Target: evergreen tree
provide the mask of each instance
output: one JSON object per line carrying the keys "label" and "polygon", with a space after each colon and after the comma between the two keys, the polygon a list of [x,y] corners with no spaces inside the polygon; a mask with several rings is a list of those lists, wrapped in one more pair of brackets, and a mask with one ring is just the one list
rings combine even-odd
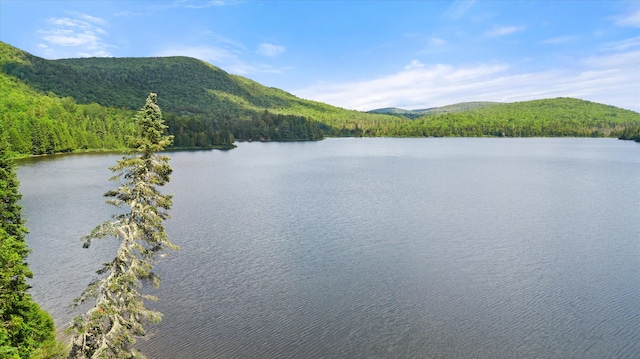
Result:
{"label": "evergreen tree", "polygon": [[6,142],[3,138],[0,142],[0,322],[0,357],[13,359],[41,357],[35,353],[42,348],[55,346],[55,328],[51,316],[40,308],[32,299],[28,291],[27,278],[31,278],[32,274],[26,262],[26,258],[30,252],[25,241],[27,230],[21,215],[21,207],[18,203],[21,197],[18,189],[19,185],[14,166],[7,153]]}
{"label": "evergreen tree", "polygon": [[161,313],[146,308],[143,301],[158,299],[140,292],[144,283],[152,283],[156,288],[161,280],[151,271],[158,255],[166,249],[178,249],[168,239],[163,223],[170,216],[167,212],[172,204],[172,196],[161,194],[157,188],[167,183],[172,170],[168,163],[169,157],[156,154],[171,144],[173,137],[164,135],[166,127],[163,122],[161,111],[156,102],[156,94],[151,93],[136,119],[136,136],[130,140],[131,153],[119,160],[112,170],[116,175],[111,179],[121,182],[119,187],[106,193],[109,203],[117,207],[128,206],[129,210],[99,225],[88,235],[83,238],[85,248],[95,239],[113,237],[121,242],[116,256],[97,271],[99,278],[92,283],[76,301],[81,304],[91,298],[95,298],[95,304],[83,315],[75,318],[70,330],[73,334],[70,358],[145,358],[142,354],[130,347],[136,342],[136,338],[145,334],[144,325],[148,322],[157,323],[161,318]]}

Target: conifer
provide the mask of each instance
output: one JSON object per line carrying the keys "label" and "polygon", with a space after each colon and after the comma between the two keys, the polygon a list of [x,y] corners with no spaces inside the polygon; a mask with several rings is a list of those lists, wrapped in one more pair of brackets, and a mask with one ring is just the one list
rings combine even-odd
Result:
{"label": "conifer", "polygon": [[70,330],[73,334],[70,358],[145,358],[140,352],[132,348],[138,337],[145,335],[144,325],[149,322],[156,323],[161,320],[161,313],[145,308],[145,300],[157,300],[157,298],[142,292],[143,284],[150,283],[157,287],[161,280],[152,270],[159,254],[167,249],[178,249],[168,239],[163,223],[169,216],[168,211],[172,204],[172,196],[159,193],[158,187],[167,184],[172,172],[168,157],[157,153],[171,144],[173,137],[165,135],[165,128],[160,109],[156,103],[157,96],[152,92],[136,118],[136,136],[129,140],[131,152],[110,169],[116,174],[110,180],[120,181],[119,188],[106,192],[107,202],[119,208],[128,206],[128,211],[114,215],[113,219],[102,223],[84,238],[84,247],[88,247],[94,239],[110,237],[121,241],[116,256],[97,271],[98,279],[91,283],[76,301],[78,305],[94,297],[96,303],[83,315],[75,318]]}
{"label": "conifer", "polygon": [[50,346],[55,344],[55,330],[52,318],[34,302],[28,291],[29,287],[27,279],[33,277],[26,261],[27,257],[30,252],[25,240],[27,232],[21,213],[19,186],[14,163],[9,157],[7,150],[7,142],[3,137],[0,141],[0,358],[31,358],[34,353],[44,346]]}

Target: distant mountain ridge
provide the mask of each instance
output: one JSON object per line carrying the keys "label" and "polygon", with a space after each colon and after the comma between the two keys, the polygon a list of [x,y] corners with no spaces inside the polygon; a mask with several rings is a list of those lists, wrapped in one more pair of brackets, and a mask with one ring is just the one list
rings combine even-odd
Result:
{"label": "distant mountain ridge", "polygon": [[498,104],[500,102],[463,102],[444,106],[434,107],[425,109],[407,110],[393,107],[389,108],[373,109],[375,110],[366,111],[370,113],[386,114],[402,116],[409,118],[416,118],[427,115],[433,114],[452,113],[468,111]]}

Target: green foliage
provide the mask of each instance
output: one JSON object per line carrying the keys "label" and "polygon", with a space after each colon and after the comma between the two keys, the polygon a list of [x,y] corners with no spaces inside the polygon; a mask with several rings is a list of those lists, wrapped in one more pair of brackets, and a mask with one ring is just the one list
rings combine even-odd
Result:
{"label": "green foliage", "polygon": [[[122,145],[123,139],[132,130],[124,118],[130,118],[126,109],[134,107],[140,97],[152,91],[162,94],[161,106],[164,110],[169,133],[175,136],[175,147],[212,148],[233,148],[233,140],[314,140],[329,136],[385,136],[408,137],[437,136],[623,136],[627,128],[640,125],[640,114],[610,106],[574,99],[562,98],[503,104],[487,102],[469,102],[421,110],[381,109],[367,113],[342,109],[318,102],[301,99],[279,89],[265,87],[251,80],[230,74],[203,61],[185,57],[139,58],[95,58],[44,60],[0,42],[0,52],[4,57],[0,62],[5,79],[2,88],[17,88],[9,94],[19,99],[0,100],[0,115],[6,128],[0,130],[11,134],[13,152],[38,154],[65,151],[71,148],[114,148]],[[31,99],[34,93],[49,98],[28,103],[20,99],[24,92]],[[80,111],[85,115],[72,121]]]}
{"label": "green foliage", "polygon": [[27,230],[21,217],[21,207],[18,203],[22,195],[18,192],[19,183],[16,176],[13,162],[9,159],[6,148],[6,142],[3,138],[0,142],[0,322],[0,357],[15,358],[41,357],[34,354],[44,346],[55,346],[55,330],[52,318],[33,301],[28,291],[27,279],[33,276],[26,262],[29,251],[25,241]]}
{"label": "green foliage", "polygon": [[129,118],[133,112],[104,107],[96,104],[78,105],[72,97],[60,98],[54,95],[49,96],[37,92],[10,76],[0,72],[0,134],[6,136],[10,143],[11,151],[16,154],[27,155],[36,155],[68,152],[79,149],[121,149],[125,147],[125,138],[133,132],[133,126]]}
{"label": "green foliage", "polygon": [[309,120],[301,116],[274,114],[265,110],[261,115],[255,114],[244,119],[233,122],[230,126],[233,133],[240,139],[245,140],[276,141],[299,140],[317,140],[323,138],[323,132],[317,122]]}
{"label": "green foliage", "polygon": [[187,117],[179,117],[173,114],[166,115],[166,123],[168,127],[168,132],[174,135],[174,147],[181,148],[218,148],[227,149],[235,147],[234,143],[235,139],[232,133],[225,128],[217,129],[213,122],[205,118]]}
{"label": "green foliage", "polygon": [[628,140],[633,140],[637,142],[640,142],[640,124],[636,124],[634,125],[630,125],[626,127],[625,128],[619,135],[619,139]]}
{"label": "green foliage", "polygon": [[112,221],[107,221],[99,225],[83,239],[87,248],[94,239],[113,237],[121,242],[114,259],[106,263],[96,272],[100,277],[89,285],[83,294],[76,301],[81,303],[95,297],[95,304],[85,315],[75,318],[70,331],[74,333],[70,358],[143,358],[144,356],[131,347],[136,341],[136,337],[145,335],[144,324],[148,322],[155,323],[161,320],[161,313],[145,308],[144,300],[156,300],[157,298],[141,293],[143,283],[151,283],[157,287],[161,280],[151,271],[158,255],[166,249],[178,249],[168,239],[163,223],[169,216],[168,211],[172,204],[171,195],[162,195],[156,187],[167,184],[172,170],[168,163],[169,157],[156,154],[171,144],[172,136],[164,135],[166,130],[160,109],[156,103],[156,96],[153,92],[148,98],[145,105],[136,117],[136,135],[129,140],[131,154],[118,161],[112,170],[116,175],[112,179],[122,183],[118,188],[104,194],[110,198],[109,203],[119,208],[126,205],[130,211],[115,215]]}
{"label": "green foliage", "polygon": [[48,340],[42,343],[42,345],[31,354],[30,359],[66,359],[68,356],[68,349],[66,345],[61,342],[57,340],[51,339],[53,340]]}
{"label": "green foliage", "polygon": [[[394,136],[494,136],[519,137],[560,137],[564,136],[583,137],[616,137],[630,126],[640,125],[640,114],[635,112],[614,107],[571,98],[557,98],[504,104],[497,104],[468,111],[425,116],[417,119],[386,126],[381,132],[387,135]],[[365,135],[378,135],[380,128],[370,128]]]}

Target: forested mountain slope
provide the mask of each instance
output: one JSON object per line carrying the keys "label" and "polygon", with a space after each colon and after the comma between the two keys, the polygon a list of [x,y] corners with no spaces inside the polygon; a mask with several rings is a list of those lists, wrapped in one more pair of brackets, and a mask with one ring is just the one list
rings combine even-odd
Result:
{"label": "forested mountain slope", "polygon": [[278,89],[266,87],[248,79],[230,74],[201,60],[185,57],[135,58],[91,58],[47,60],[29,54],[2,43],[2,52],[12,54],[9,61],[2,61],[2,71],[45,93],[51,92],[60,97],[73,97],[79,104],[95,103],[105,106],[129,109],[136,109],[151,91],[158,94],[158,104],[163,110],[171,130],[175,132],[177,143],[182,139],[177,135],[198,133],[208,138],[219,132],[230,132],[242,139],[261,138],[289,140],[322,138],[323,134],[337,134],[355,129],[357,122],[395,120],[391,117],[341,109],[317,102],[304,100]]}
{"label": "forested mountain slope", "polygon": [[[0,132],[11,139],[12,151],[24,154],[42,154],[80,149],[115,149],[124,147],[125,137],[131,132],[131,118],[150,92],[158,93],[158,101],[177,147],[233,147],[233,140],[312,140],[330,136],[609,136],[637,138],[640,127],[640,114],[611,106],[574,99],[563,98],[505,104],[473,102],[410,112],[412,116],[369,113],[342,109],[318,102],[301,99],[279,89],[265,87],[251,80],[230,74],[201,60],[185,57],[139,58],[94,58],[46,60],[0,42]],[[414,118],[423,113],[430,113],[426,116]]]}
{"label": "forested mountain slope", "polygon": [[593,102],[569,98],[556,98],[521,102],[496,104],[467,111],[428,115],[390,127],[385,131],[394,136],[479,136],[540,137],[544,136],[559,137],[564,136],[587,137],[620,137],[624,132],[637,127],[640,123],[640,114],[635,112]]}
{"label": "forested mountain slope", "polygon": [[[52,94],[48,95],[35,90],[18,79],[0,71],[0,135],[6,137],[14,154],[27,154],[36,155],[70,151],[80,149],[119,149],[125,147],[125,137],[132,132],[131,119],[134,112],[101,106],[97,104],[78,105],[72,97],[61,98]],[[25,53],[18,51],[7,51],[6,46],[0,46],[0,65],[25,63],[26,59]]]}
{"label": "forested mountain slope", "polygon": [[125,147],[125,137],[132,132],[131,121],[134,111],[127,111],[104,107],[96,104],[78,105],[71,97],[63,98],[41,94],[6,74],[0,72],[0,133],[8,138],[13,153],[35,155],[68,152],[79,149],[119,149]]}

